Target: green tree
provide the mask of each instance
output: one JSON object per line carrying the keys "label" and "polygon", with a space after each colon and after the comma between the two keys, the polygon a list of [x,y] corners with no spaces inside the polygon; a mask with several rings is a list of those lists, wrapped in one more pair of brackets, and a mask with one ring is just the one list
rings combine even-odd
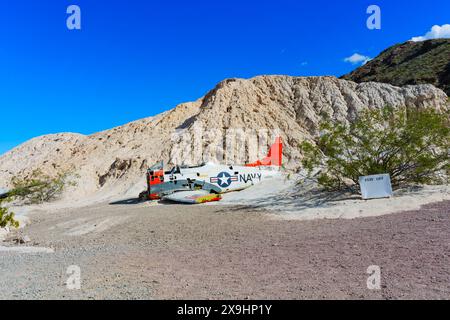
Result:
{"label": "green tree", "polygon": [[315,142],[303,142],[300,147],[304,157],[302,163],[311,175],[317,168],[321,169],[317,176],[319,184],[329,190],[349,190],[353,192],[359,192],[358,180],[360,176],[385,173],[389,173],[394,188],[408,184],[428,184],[443,183],[448,178],[449,168],[450,134],[449,117],[449,112],[440,113],[431,109],[414,109],[385,107],[381,109],[376,109],[363,111],[352,123],[346,124],[327,121],[321,124],[321,135]]}
{"label": "green tree", "polygon": [[58,199],[67,186],[74,186],[77,184],[69,178],[73,177],[73,175],[67,172],[59,173],[54,177],[44,174],[39,170],[34,170],[31,174],[31,178],[13,178],[12,181],[13,188],[11,192],[11,197],[24,201],[27,204],[38,204]]}

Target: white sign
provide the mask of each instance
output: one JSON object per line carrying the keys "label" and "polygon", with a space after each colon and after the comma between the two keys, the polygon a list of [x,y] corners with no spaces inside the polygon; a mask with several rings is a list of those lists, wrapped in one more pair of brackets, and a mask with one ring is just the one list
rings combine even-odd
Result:
{"label": "white sign", "polygon": [[369,199],[390,197],[393,195],[391,183],[389,174],[381,174],[377,175],[363,176],[359,178],[359,182],[361,190],[362,198],[365,199]]}

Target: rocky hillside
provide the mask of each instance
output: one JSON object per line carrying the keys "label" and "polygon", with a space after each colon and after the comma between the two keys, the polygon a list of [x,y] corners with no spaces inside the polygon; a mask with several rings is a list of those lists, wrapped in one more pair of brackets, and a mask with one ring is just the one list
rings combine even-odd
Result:
{"label": "rocky hillside", "polygon": [[[236,133],[245,132],[245,138],[267,129],[271,135],[280,134],[284,141],[284,165],[290,169],[298,168],[300,157],[297,148],[298,143],[317,134],[318,124],[325,117],[330,117],[338,121],[351,121],[357,112],[366,108],[378,108],[388,105],[394,106],[446,108],[447,98],[444,92],[430,85],[408,86],[402,88],[380,83],[357,83],[330,77],[315,77],[262,76],[249,79],[231,79],[223,81],[205,96],[197,101],[182,104],[171,110],[157,116],[136,121],[113,129],[87,136],[69,133],[39,137],[29,141],[0,157],[0,187],[8,187],[12,176],[26,176],[36,168],[50,174],[63,171],[69,171],[79,174],[78,185],[65,196],[75,199],[84,198],[95,194],[114,195],[137,192],[136,183],[141,180],[147,167],[160,160],[170,163],[179,163],[193,164],[209,160],[227,163],[254,161],[246,144],[227,143],[227,138]],[[272,141],[270,137],[260,143],[267,145]],[[229,155],[241,156],[236,158]]]}
{"label": "rocky hillside", "polygon": [[414,42],[410,41],[405,43],[396,45],[383,51],[379,56],[349,74],[342,77],[344,79],[351,80],[359,83],[371,81],[386,83],[398,86],[421,84],[429,83],[445,91],[450,97],[450,39],[436,39],[420,42]]}

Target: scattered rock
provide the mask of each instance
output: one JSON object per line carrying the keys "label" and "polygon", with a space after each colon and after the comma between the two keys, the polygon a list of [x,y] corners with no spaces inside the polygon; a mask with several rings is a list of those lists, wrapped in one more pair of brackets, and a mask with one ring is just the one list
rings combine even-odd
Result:
{"label": "scattered rock", "polygon": [[30,237],[27,235],[19,235],[15,237],[11,239],[11,241],[17,244],[23,244],[30,243],[31,241]]}

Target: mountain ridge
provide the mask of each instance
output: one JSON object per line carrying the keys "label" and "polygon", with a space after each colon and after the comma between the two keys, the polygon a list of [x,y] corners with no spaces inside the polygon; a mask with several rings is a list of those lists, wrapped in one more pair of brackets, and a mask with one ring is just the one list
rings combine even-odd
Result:
{"label": "mountain ridge", "polygon": [[433,39],[419,42],[408,41],[404,43],[398,44],[386,49],[375,58],[351,72],[341,77],[343,79],[358,82],[358,83],[371,81],[378,82],[387,83],[398,86],[421,84],[429,83],[445,91],[450,97],[450,39]]}

